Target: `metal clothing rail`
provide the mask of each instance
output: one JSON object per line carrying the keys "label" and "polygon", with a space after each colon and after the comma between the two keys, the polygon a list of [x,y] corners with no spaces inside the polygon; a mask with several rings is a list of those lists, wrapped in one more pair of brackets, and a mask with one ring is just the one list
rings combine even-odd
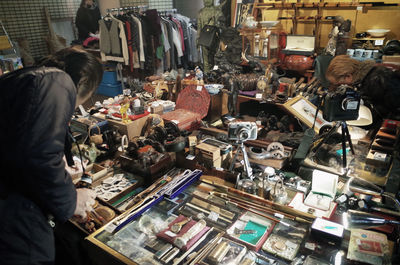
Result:
{"label": "metal clothing rail", "polygon": [[117,12],[118,15],[121,12],[138,11],[140,11],[148,9],[148,6],[146,5],[140,5],[138,6],[127,6],[123,7],[115,8],[108,9],[106,10],[108,14],[113,12]]}

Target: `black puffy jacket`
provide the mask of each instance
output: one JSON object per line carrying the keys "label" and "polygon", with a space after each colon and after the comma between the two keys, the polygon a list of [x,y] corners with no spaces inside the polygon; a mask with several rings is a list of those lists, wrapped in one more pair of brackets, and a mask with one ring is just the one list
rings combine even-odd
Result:
{"label": "black puffy jacket", "polygon": [[6,196],[11,193],[19,193],[36,203],[44,213],[51,214],[59,221],[64,222],[73,215],[76,205],[76,191],[70,176],[65,170],[65,165],[63,160],[65,140],[69,122],[74,110],[76,98],[76,87],[68,74],[61,70],[54,68],[39,67],[41,68],[26,68],[15,71],[0,77],[0,112],[2,116],[0,124],[0,167],[2,171],[0,175],[0,196]]}

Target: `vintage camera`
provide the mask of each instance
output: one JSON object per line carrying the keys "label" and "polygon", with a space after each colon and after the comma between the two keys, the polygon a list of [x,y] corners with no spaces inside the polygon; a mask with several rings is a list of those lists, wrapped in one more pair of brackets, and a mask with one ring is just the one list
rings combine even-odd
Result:
{"label": "vintage camera", "polygon": [[346,85],[341,85],[335,92],[326,94],[324,98],[324,103],[322,108],[323,114],[323,118],[329,122],[334,121],[338,121],[357,120],[359,113],[361,95],[351,87]]}
{"label": "vintage camera", "polygon": [[230,122],[228,125],[228,139],[230,140],[237,141],[256,140],[257,138],[257,127],[256,123],[252,122]]}

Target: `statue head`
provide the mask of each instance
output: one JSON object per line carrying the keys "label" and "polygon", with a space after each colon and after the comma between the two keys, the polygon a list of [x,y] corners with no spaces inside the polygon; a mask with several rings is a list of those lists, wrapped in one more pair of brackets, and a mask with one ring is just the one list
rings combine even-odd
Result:
{"label": "statue head", "polygon": [[204,6],[207,7],[212,7],[213,5],[213,1],[215,0],[203,0],[204,2]]}

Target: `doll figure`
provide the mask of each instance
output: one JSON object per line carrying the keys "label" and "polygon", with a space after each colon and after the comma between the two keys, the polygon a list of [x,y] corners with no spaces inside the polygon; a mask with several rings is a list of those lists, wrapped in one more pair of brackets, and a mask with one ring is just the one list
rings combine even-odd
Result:
{"label": "doll figure", "polygon": [[130,121],[128,113],[128,109],[130,108],[130,101],[128,97],[125,97],[121,103],[120,114],[121,114],[122,122],[125,123],[129,123]]}

